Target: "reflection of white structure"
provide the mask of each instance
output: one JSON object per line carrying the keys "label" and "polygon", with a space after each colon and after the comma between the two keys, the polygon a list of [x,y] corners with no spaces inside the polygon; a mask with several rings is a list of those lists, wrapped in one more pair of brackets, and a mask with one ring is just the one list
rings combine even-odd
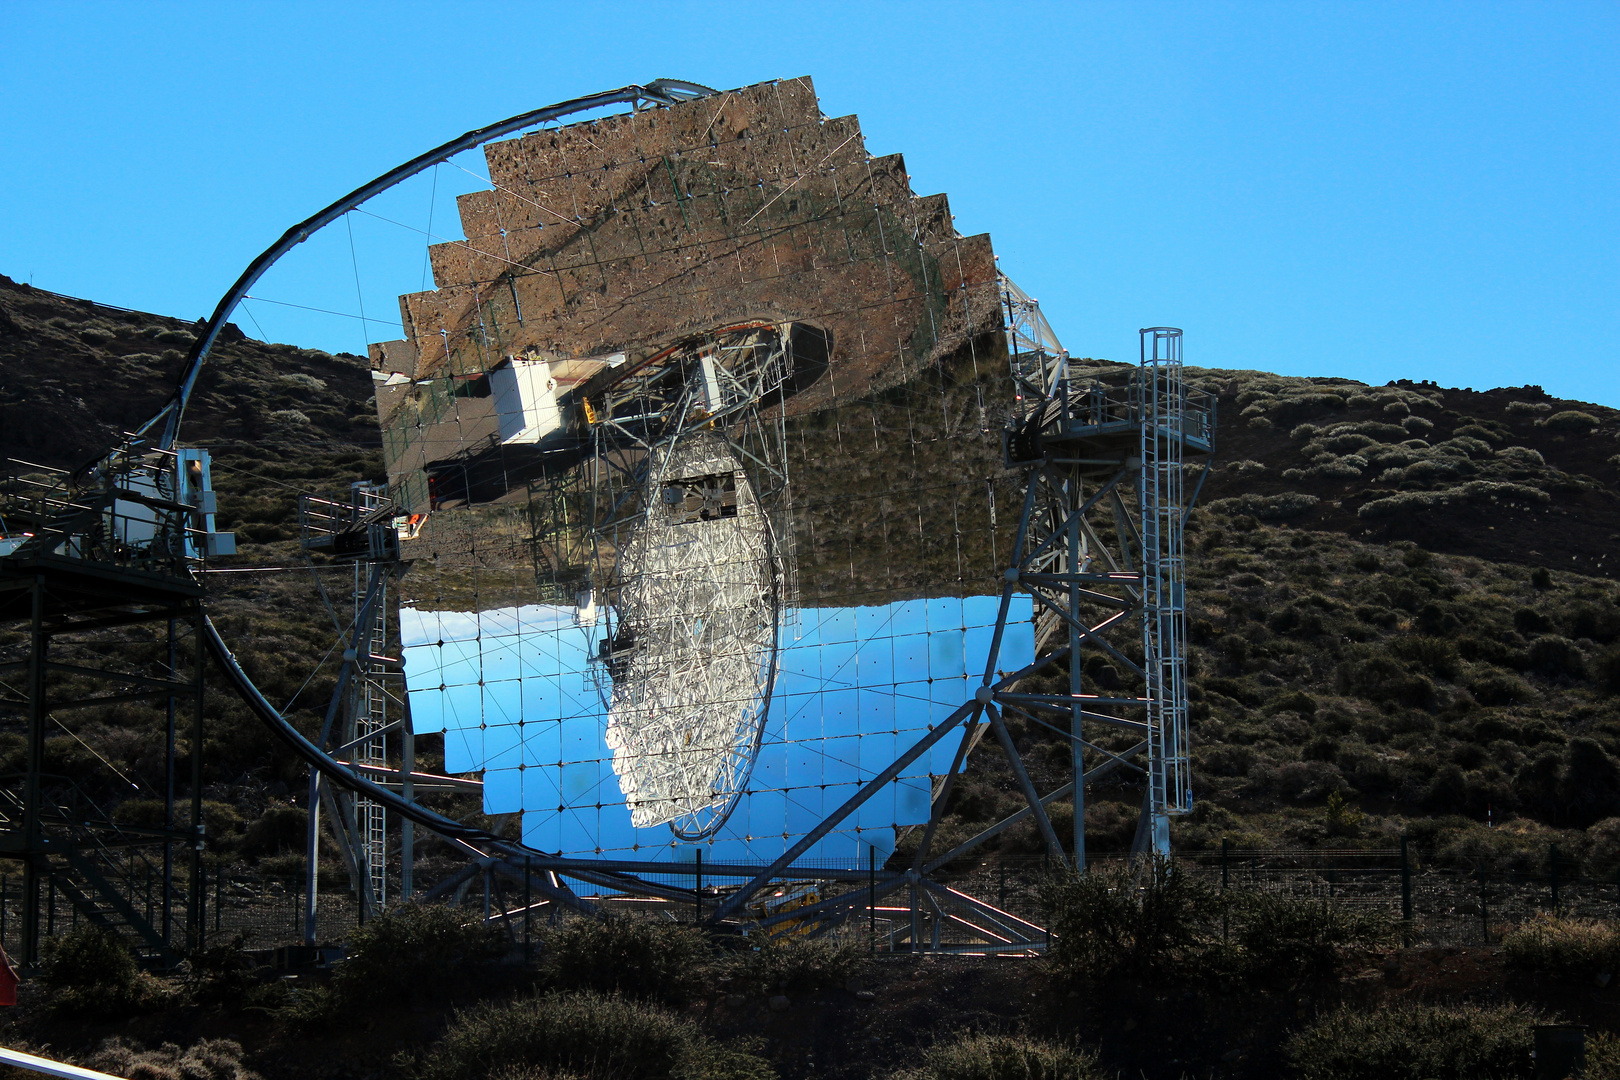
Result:
{"label": "reflection of white structure", "polygon": [[556,398],[557,382],[551,375],[551,363],[542,359],[508,357],[489,372],[489,381],[495,404],[500,439],[503,444],[534,443],[561,428],[561,415]]}
{"label": "reflection of white structure", "polygon": [[774,673],[778,569],[768,521],[738,460],[722,439],[705,433],[680,439],[650,471],[645,491],[645,516],[619,555],[617,617],[612,644],[613,693],[605,740],[613,753],[613,767],[637,828],[672,823],[678,835],[694,838],[719,825],[745,784],[756,754]]}

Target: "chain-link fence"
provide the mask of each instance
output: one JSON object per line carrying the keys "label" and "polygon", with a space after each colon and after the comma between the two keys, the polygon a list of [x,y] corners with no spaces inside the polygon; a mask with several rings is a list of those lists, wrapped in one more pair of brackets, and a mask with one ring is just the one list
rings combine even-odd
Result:
{"label": "chain-link fence", "polygon": [[[1413,845],[1383,849],[1235,849],[1180,854],[1175,862],[1211,888],[1225,893],[1258,892],[1381,908],[1411,945],[1489,945],[1539,912],[1596,919],[1620,919],[1620,878],[1598,878],[1553,847],[1536,856],[1506,856],[1440,864]],[[1056,868],[1042,857],[1005,857],[956,871],[946,881],[896,882],[903,865],[858,867],[843,863],[800,862],[750,898],[735,916],[770,933],[803,933],[829,923],[883,951],[1036,952],[1048,943],[1039,892]],[[304,943],[304,882],[260,875],[239,868],[205,871],[201,884],[202,945],[240,940],[247,949],[263,950]],[[564,875],[567,885],[604,908],[693,923],[711,917],[753,872],[744,868],[685,864],[653,867],[641,875],[648,892],[622,893]],[[561,909],[515,880],[492,873],[474,876],[445,900],[479,910],[523,940],[555,921]],[[40,883],[41,934],[47,938],[71,932],[88,917],[66,887],[47,874]],[[359,923],[359,906],[346,888],[337,886],[318,895],[318,943],[340,943]],[[21,945],[22,877],[0,873],[0,940],[13,955]],[[165,922],[161,877],[131,877],[127,901],[161,935]],[[179,871],[169,894],[168,937],[177,951],[186,951],[189,877]],[[1092,869],[1119,867],[1126,858],[1106,856],[1090,860]]]}
{"label": "chain-link fence", "polygon": [[[160,872],[118,880],[118,892],[134,911],[176,953],[183,954],[192,948],[241,939],[244,949],[263,950],[304,943],[304,884],[240,871],[206,871],[202,877],[200,927],[188,936],[191,891],[188,870],[177,867],[167,891]],[[157,955],[149,940],[70,877],[42,873],[38,886],[39,924],[42,942],[73,932],[93,918],[86,909],[95,906],[102,924],[112,924],[140,954]],[[0,873],[0,940],[11,957],[22,953],[25,886],[21,873]],[[317,942],[341,942],[358,923],[358,905],[345,888],[318,897]]]}

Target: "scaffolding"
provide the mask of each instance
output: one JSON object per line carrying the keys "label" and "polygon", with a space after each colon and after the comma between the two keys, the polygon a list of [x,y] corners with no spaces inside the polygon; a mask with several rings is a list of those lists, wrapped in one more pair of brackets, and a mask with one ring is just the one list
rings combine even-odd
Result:
{"label": "scaffolding", "polygon": [[[37,970],[42,958],[41,936],[54,930],[55,896],[65,896],[76,914],[119,934],[152,965],[171,965],[204,944],[202,852],[203,590],[189,571],[209,553],[232,550],[231,536],[215,532],[209,456],[195,449],[161,449],[134,435],[126,437],[93,467],[75,473],[11,459],[0,473],[0,623],[21,630],[0,653],[0,723],[17,723],[27,745],[23,770],[0,779],[0,858],[22,863],[23,897],[18,959],[25,970]],[[83,786],[87,779],[46,773],[46,739],[72,730],[62,718],[75,710],[138,701],[162,703],[166,714],[163,820],[142,828],[115,821]],[[119,634],[142,623],[167,630],[163,659],[142,662]],[[188,736],[193,749],[186,777],[177,770],[177,738]],[[180,793],[189,786],[189,805],[181,809]]]}
{"label": "scaffolding", "polygon": [[[1074,795],[1071,848],[1077,869],[1085,866],[1085,787],[1121,769],[1147,781],[1134,852],[1170,855],[1169,817],[1192,810],[1187,703],[1184,526],[1200,489],[1214,445],[1215,398],[1188,386],[1183,376],[1180,329],[1159,327],[1142,329],[1140,364],[1122,377],[1075,378],[1065,354],[1024,335],[1009,333],[1011,348],[1035,342],[1042,355],[1010,357],[1014,372],[1053,372],[1045,393],[1026,402],[1006,431],[1007,464],[1027,469],[1026,500],[1015,565],[1008,574],[1034,597],[1038,610],[1037,658],[1063,658],[1069,675],[1067,694],[1014,693],[997,696],[1005,708],[1043,725],[1056,712],[1066,721],[1072,749],[1070,784],[1049,798]],[[1064,854],[1055,830],[1037,808],[1042,833],[1055,857]],[[1094,733],[1099,730],[1132,735],[1128,746],[1104,746]],[[1138,624],[1140,650],[1129,649],[1126,627]],[[1018,308],[1013,286],[1007,290],[1009,322]]]}
{"label": "scaffolding", "polygon": [[[389,581],[398,569],[399,531],[386,485],[360,482],[352,484],[346,500],[303,495],[299,508],[302,546],[310,555],[351,561],[353,578],[344,634],[345,658],[352,666],[347,686],[340,684],[329,710],[319,745],[332,746],[332,755],[362,777],[391,779],[411,797],[415,740],[404,701],[397,661],[389,660]],[[388,900],[388,840],[386,808],[375,799],[327,783],[313,770],[309,786],[305,916],[306,938],[313,944],[318,910],[319,834],[322,812],[342,852],[363,918],[382,912]],[[413,835],[406,825],[401,832],[401,896],[410,895],[413,872]],[[389,766],[388,734],[397,733],[403,765],[397,772]],[[335,624],[345,626],[331,597],[321,588],[321,596]]]}

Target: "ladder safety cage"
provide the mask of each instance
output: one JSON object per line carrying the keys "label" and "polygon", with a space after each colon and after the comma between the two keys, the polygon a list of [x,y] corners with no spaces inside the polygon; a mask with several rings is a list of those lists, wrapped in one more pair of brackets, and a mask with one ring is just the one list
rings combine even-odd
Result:
{"label": "ladder safety cage", "polygon": [[1143,607],[1142,634],[1150,749],[1150,782],[1156,828],[1164,815],[1186,813],[1192,810],[1185,652],[1186,634],[1183,526],[1186,514],[1184,456],[1188,403],[1183,377],[1181,329],[1158,327],[1140,330],[1140,379],[1134,384],[1141,400],[1139,500],[1143,558]]}
{"label": "ladder safety cage", "polygon": [[[1067,692],[1037,693],[1023,687],[993,695],[1003,709],[1030,717],[1064,715],[1072,748],[1072,848],[1076,870],[1085,868],[1085,796],[1087,782],[1123,768],[1147,781],[1134,853],[1169,856],[1169,817],[1192,810],[1186,646],[1184,526],[1200,486],[1188,483],[1188,470],[1213,453],[1216,398],[1186,385],[1179,328],[1158,327],[1141,330],[1139,365],[1085,373],[1060,349],[1036,302],[1003,277],[1009,362],[1021,396],[1004,432],[1005,465],[1025,474],[1025,509],[1008,579],[1036,600],[1037,663],[1062,660],[1069,673]],[[1120,751],[1101,745],[1088,733],[1098,725],[1135,734],[1136,744]],[[1055,828],[1031,807],[1052,856],[1063,855]],[[1140,635],[1140,654],[1122,638],[1134,624]]]}

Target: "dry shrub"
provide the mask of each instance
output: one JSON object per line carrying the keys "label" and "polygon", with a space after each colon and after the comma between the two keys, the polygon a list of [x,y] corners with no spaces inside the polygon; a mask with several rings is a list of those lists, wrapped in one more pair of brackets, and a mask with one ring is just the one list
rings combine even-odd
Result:
{"label": "dry shrub", "polygon": [[422,1066],[421,1080],[485,1080],[496,1073],[524,1080],[580,1075],[596,1080],[774,1080],[776,1073],[765,1060],[713,1041],[691,1021],[652,1004],[588,993],[556,994],[504,1003],[483,1005],[459,1012]]}
{"label": "dry shrub", "polygon": [[1533,1026],[1544,1021],[1536,1011],[1518,1006],[1449,1006],[1413,1005],[1365,1010],[1343,1008],[1289,1039],[1285,1052],[1299,1080],[1508,1080],[1531,1076]]}
{"label": "dry shrub", "polygon": [[134,1080],[258,1080],[257,1075],[242,1065],[243,1049],[240,1044],[227,1040],[204,1040],[184,1049],[173,1043],[164,1043],[155,1049],[143,1050],[127,1039],[116,1037],[104,1041],[87,1062],[89,1068]]}
{"label": "dry shrub", "polygon": [[1106,1075],[1097,1065],[1095,1054],[1066,1044],[1042,1041],[1027,1036],[979,1034],[934,1047],[924,1053],[923,1065],[893,1074],[893,1080],[1103,1080]]}
{"label": "dry shrub", "polygon": [[1508,963],[1523,970],[1560,977],[1589,978],[1601,972],[1612,973],[1620,969],[1620,932],[1609,923],[1590,919],[1562,918],[1541,913],[1509,933],[1502,939],[1503,953]]}

